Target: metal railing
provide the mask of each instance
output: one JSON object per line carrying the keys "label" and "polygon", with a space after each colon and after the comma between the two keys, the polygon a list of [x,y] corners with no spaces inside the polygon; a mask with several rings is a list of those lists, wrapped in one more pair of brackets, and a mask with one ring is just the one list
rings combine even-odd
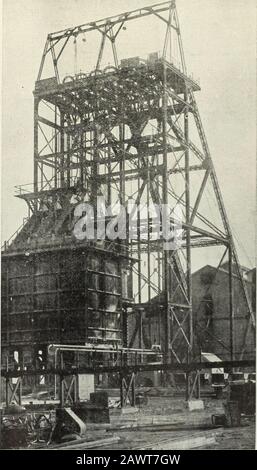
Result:
{"label": "metal railing", "polygon": [[[38,188],[38,192],[47,191],[54,189],[67,189],[67,182],[64,182],[64,186],[62,188],[61,185],[61,181],[60,177],[58,177],[56,183],[54,182],[54,178],[48,181],[43,181],[42,185]],[[34,193],[34,184],[32,183],[27,183],[29,184],[18,185],[14,186],[14,192],[15,196],[22,196],[27,194]],[[71,176],[69,182],[69,187],[74,187],[78,185],[81,181],[80,177],[78,176]]]}
{"label": "metal railing", "polygon": [[11,236],[8,240],[4,241],[4,243],[1,247],[2,252],[3,251],[6,251],[9,247],[14,239],[20,232],[23,228],[27,222],[29,218],[30,217],[26,217],[24,218],[22,223],[19,227]]}
{"label": "metal railing", "polygon": [[27,183],[29,184],[19,185],[14,186],[15,189],[14,192],[16,196],[19,195],[27,194],[33,192],[34,188],[33,183]]}

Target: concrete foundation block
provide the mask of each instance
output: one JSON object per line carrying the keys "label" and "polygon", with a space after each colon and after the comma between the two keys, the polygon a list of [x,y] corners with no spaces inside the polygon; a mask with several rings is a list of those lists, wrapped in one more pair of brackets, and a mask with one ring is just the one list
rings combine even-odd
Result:
{"label": "concrete foundation block", "polygon": [[130,415],[136,413],[138,413],[138,409],[137,407],[127,406],[129,407],[125,407],[121,408],[121,414],[124,415]]}
{"label": "concrete foundation block", "polygon": [[202,410],[204,409],[204,404],[203,400],[199,399],[193,399],[195,400],[190,400],[187,402],[187,406],[189,411]]}

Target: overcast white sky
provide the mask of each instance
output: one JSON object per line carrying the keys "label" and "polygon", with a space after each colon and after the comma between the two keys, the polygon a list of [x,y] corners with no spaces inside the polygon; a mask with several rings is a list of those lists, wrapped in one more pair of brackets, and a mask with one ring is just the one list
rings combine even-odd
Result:
{"label": "overcast white sky", "polygon": [[[197,99],[230,222],[243,247],[238,248],[241,262],[249,267],[254,266],[256,185],[256,70],[255,62],[256,52],[256,4],[255,0],[177,0],[177,5],[188,71],[200,80],[202,91],[197,95]],[[150,0],[3,0],[3,68],[2,85],[3,89],[2,138],[2,240],[7,239],[18,227],[27,213],[25,203],[13,197],[13,186],[32,182],[33,168],[33,90],[47,33],[155,3]],[[147,53],[156,50],[153,30],[149,28],[141,31],[140,37],[133,36],[133,44],[136,49],[134,56],[144,49]]]}

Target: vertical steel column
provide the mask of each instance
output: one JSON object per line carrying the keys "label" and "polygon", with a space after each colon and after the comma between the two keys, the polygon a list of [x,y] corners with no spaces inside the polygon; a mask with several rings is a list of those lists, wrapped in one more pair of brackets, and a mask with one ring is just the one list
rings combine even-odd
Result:
{"label": "vertical steel column", "polygon": [[124,384],[123,377],[122,373],[119,374],[120,384],[120,405],[122,409],[124,406]]}
{"label": "vertical steel column", "polygon": [[84,149],[83,151],[84,143],[84,137],[83,132],[80,137],[80,145],[81,149],[80,152],[80,158],[79,156],[80,162],[80,173],[81,187],[83,190],[84,186]]}
{"label": "vertical steel column", "polygon": [[85,305],[85,319],[84,323],[85,327],[85,340],[87,343],[88,339],[89,331],[88,329],[89,323],[89,308],[88,310],[89,304],[89,295],[88,288],[90,287],[89,278],[88,267],[87,269],[88,263],[88,255],[83,255],[84,257],[84,284],[85,300],[86,298]]}
{"label": "vertical steel column", "polygon": [[[54,162],[54,185],[56,189],[58,185],[58,177],[57,179],[58,171],[58,159],[57,155],[58,151],[58,138],[57,127],[55,127],[54,133],[55,131],[54,140],[54,149],[55,153]],[[55,126],[57,126],[57,107],[55,104]]]}
{"label": "vertical steel column", "polygon": [[[121,150],[120,157],[119,172],[120,170],[120,203],[124,208],[125,202],[125,154],[124,150],[125,142],[124,144],[125,134],[125,126],[123,120],[119,126],[119,145]],[[122,276],[123,276],[121,260],[119,263],[119,270],[121,291],[121,298],[119,302],[122,313],[122,322],[123,342],[123,346],[128,347],[128,314],[126,305],[123,308],[123,304],[122,300],[124,296],[123,287]],[[129,249],[129,237],[128,228],[126,223],[126,248],[127,254]],[[115,50],[115,46],[112,42],[114,50]],[[127,364],[127,355],[125,360]]]}
{"label": "vertical steel column", "polygon": [[[127,316],[128,316],[127,312],[127,308],[125,305],[122,309],[122,333],[123,347],[128,348],[128,320]],[[124,360],[126,364],[126,356],[124,359]]]}
{"label": "vertical steel column", "polygon": [[[151,229],[150,220],[149,206],[150,202],[150,182],[149,161],[149,157],[147,157],[147,209],[147,266],[148,286],[148,302],[150,302],[151,296],[151,257],[150,238],[150,233]],[[151,330],[150,332],[150,339],[151,337]]]}
{"label": "vertical steel column", "polygon": [[61,128],[60,133],[60,151],[61,159],[60,163],[61,167],[60,172],[60,179],[61,177],[60,183],[60,187],[63,188],[65,184],[64,163],[64,116],[62,112],[60,112],[60,124]]}
{"label": "vertical steel column", "polygon": [[234,347],[234,304],[233,300],[234,295],[233,288],[233,251],[231,242],[230,242],[228,250],[229,264],[229,302],[230,324],[230,359],[234,361],[234,352],[235,354]]}
{"label": "vertical steel column", "polygon": [[[138,312],[138,313],[139,329],[139,348],[142,349],[143,347],[143,311],[141,308]],[[142,361],[142,357],[140,354],[139,359],[141,363]]]}
{"label": "vertical steel column", "polygon": [[[138,303],[141,303],[142,298],[141,287],[142,283],[141,282],[142,273],[141,272],[141,234],[140,230],[141,222],[141,216],[139,208],[140,208],[140,200],[139,202],[139,206],[137,209],[137,220],[136,218],[137,226],[137,248],[138,268],[138,278],[137,276],[138,284],[137,286],[138,290]],[[138,193],[140,190],[140,177],[138,172],[137,187]],[[138,157],[138,166],[140,169],[140,160]]]}
{"label": "vertical steel column", "polygon": [[59,375],[59,392],[60,406],[63,407],[64,407],[65,403],[64,390],[64,379],[65,381],[62,371],[64,367],[63,366],[63,353],[64,352],[60,351],[60,365],[61,371]]}
{"label": "vertical steel column", "polygon": [[[95,222],[96,224],[96,219],[97,213],[96,215],[97,205],[98,181],[98,146],[99,134],[97,125],[95,125],[93,133],[93,164],[92,168],[91,189],[91,194],[92,202],[94,209],[95,218]],[[96,117],[95,115],[95,119],[96,121]]]}
{"label": "vertical steel column", "polygon": [[[190,229],[188,226],[186,229],[186,256],[187,270],[186,274],[187,290],[188,300],[190,309],[189,312],[189,343],[190,341],[189,362],[192,356],[193,342],[193,333],[192,310],[192,289],[191,266],[191,234]],[[189,143],[189,122],[188,107],[186,107],[184,115],[184,132],[186,145],[185,156],[185,192],[186,214],[186,224],[189,225],[190,223],[190,159],[188,143]],[[188,92],[186,88],[184,96],[184,100],[188,103]]]}
{"label": "vertical steel column", "polygon": [[[160,296],[161,290],[161,262],[160,253],[158,250],[157,255],[157,267],[158,285],[158,290]],[[158,321],[159,339],[159,343],[161,346],[161,340],[162,322],[162,314],[160,306],[160,304],[159,303],[158,314]]]}
{"label": "vertical steel column", "polygon": [[62,343],[62,319],[61,310],[60,306],[61,306],[60,300],[61,282],[60,283],[61,275],[60,262],[61,256],[59,252],[57,255],[57,271],[56,276],[57,304],[58,327],[58,342]]}
{"label": "vertical steel column", "polygon": [[108,160],[107,169],[108,173],[107,190],[107,200],[108,206],[110,206],[112,202],[111,195],[112,191],[111,190],[111,150],[109,142],[108,143],[107,153],[108,155]]}
{"label": "vertical steel column", "polygon": [[[39,100],[36,96],[34,99],[34,190],[35,196],[37,196],[38,190],[38,116]],[[36,198],[35,200],[35,205],[34,209],[36,213],[38,209],[38,202]]]}
{"label": "vertical steel column", "polygon": [[7,375],[6,377],[5,384],[5,399],[6,405],[8,408],[9,404],[9,383],[10,379]]}
{"label": "vertical steel column", "polygon": [[120,202],[122,206],[124,206],[125,200],[125,165],[124,144],[124,140],[125,128],[123,123],[119,125],[119,143],[121,151],[120,158],[120,163],[119,167],[120,175]]}
{"label": "vertical steel column", "polygon": [[[37,344],[37,340],[35,337],[35,332],[36,328],[35,323],[35,311],[37,311],[37,275],[36,277],[37,271],[37,256],[35,253],[32,260],[32,267],[31,284],[30,282],[31,288],[31,301],[32,306],[31,317],[30,322],[31,320],[31,326],[33,342],[34,346],[33,353],[33,359],[36,369],[37,367],[37,363],[36,359],[35,346]],[[37,376],[34,376],[32,381],[33,383],[33,387],[36,387],[37,383]]]}
{"label": "vertical steel column", "polygon": [[190,380],[191,382],[190,372],[187,371],[186,374],[186,401],[188,401],[190,396]]}
{"label": "vertical steel column", "polygon": [[[162,274],[161,270],[162,260],[160,254],[159,246],[158,245],[157,258],[157,272],[158,282],[157,280],[158,288],[158,292],[160,296],[161,292],[161,291],[163,287],[162,284]],[[159,338],[159,343],[161,346],[162,322],[162,311],[160,303],[159,305],[158,314],[158,318]],[[159,188],[160,184],[160,175],[158,171],[157,178],[157,185]],[[158,153],[157,156],[157,167],[159,168],[160,157]],[[161,123],[159,120],[157,125],[158,129],[158,134],[160,131]],[[160,232],[159,230],[159,234],[160,236]]]}
{"label": "vertical steel column", "polygon": [[[162,201],[163,205],[167,208],[168,200],[168,190],[167,179],[168,175],[167,168],[168,170],[167,157],[167,74],[166,65],[167,64],[163,63],[163,86],[162,109],[162,120],[163,142],[163,169],[162,178],[163,188]],[[165,327],[165,360],[167,363],[169,358],[170,342],[171,338],[170,317],[170,283],[169,254],[169,250],[163,249],[163,265],[164,293],[165,297],[164,306],[164,313],[165,317],[164,321]],[[163,225],[163,217],[162,220],[162,232],[164,228]],[[163,241],[163,248],[164,246],[164,239]]]}
{"label": "vertical steel column", "polygon": [[132,373],[131,389],[131,393],[132,397],[131,400],[131,406],[135,407],[136,403],[136,382],[135,384],[136,378],[135,373]]}
{"label": "vertical steel column", "polygon": [[60,407],[64,407],[65,403],[64,394],[64,382],[63,384],[64,378],[62,374],[59,375],[60,381],[60,386],[59,384],[60,392]]}

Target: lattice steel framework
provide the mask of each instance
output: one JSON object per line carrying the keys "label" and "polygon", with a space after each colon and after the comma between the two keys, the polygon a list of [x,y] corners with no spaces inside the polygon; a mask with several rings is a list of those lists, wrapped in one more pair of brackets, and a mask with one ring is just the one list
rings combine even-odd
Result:
{"label": "lattice steel framework", "polygon": [[[24,198],[35,217],[44,207],[52,213],[58,208],[62,208],[62,217],[54,227],[55,236],[67,218],[73,218],[74,202],[89,201],[96,205],[97,196],[104,196],[108,206],[117,202],[127,207],[132,205],[135,229],[133,236],[123,241],[135,260],[129,273],[134,303],[124,303],[127,315],[134,314],[136,318],[134,329],[129,336],[127,322],[124,326],[125,345],[132,347],[137,338],[139,347],[147,346],[143,331],[143,324],[151,311],[158,312],[159,324],[156,341],[165,344],[166,361],[183,362],[192,360],[194,353],[194,334],[193,327],[191,257],[193,248],[224,246],[223,261],[227,255],[229,263],[229,326],[231,360],[234,358],[234,335],[233,272],[234,266],[240,279],[248,308],[248,319],[241,352],[243,356],[248,335],[255,321],[239,264],[232,235],[194,94],[200,90],[199,84],[187,74],[175,1],[169,1],[48,35],[34,92],[34,188],[27,186],[17,188],[17,196]],[[127,23],[152,15],[166,28],[162,54],[151,54],[145,62],[136,57],[119,62],[116,45]],[[61,62],[72,40],[77,48],[77,38],[97,31],[101,36],[101,42],[94,69],[89,73],[79,73],[64,78],[61,73]],[[169,221],[174,228],[177,224],[177,206],[181,208],[182,224],[181,245],[167,249],[162,231],[159,238],[156,233],[156,214],[146,211],[144,216],[135,207],[139,205],[167,204],[171,209]],[[212,191],[218,213],[218,218],[200,211],[208,189]],[[101,64],[107,42],[112,46],[113,64],[102,69]],[[53,74],[42,79],[49,58],[52,64]],[[111,250],[113,244],[107,243],[106,249]],[[171,58],[177,50],[176,61]]]}

